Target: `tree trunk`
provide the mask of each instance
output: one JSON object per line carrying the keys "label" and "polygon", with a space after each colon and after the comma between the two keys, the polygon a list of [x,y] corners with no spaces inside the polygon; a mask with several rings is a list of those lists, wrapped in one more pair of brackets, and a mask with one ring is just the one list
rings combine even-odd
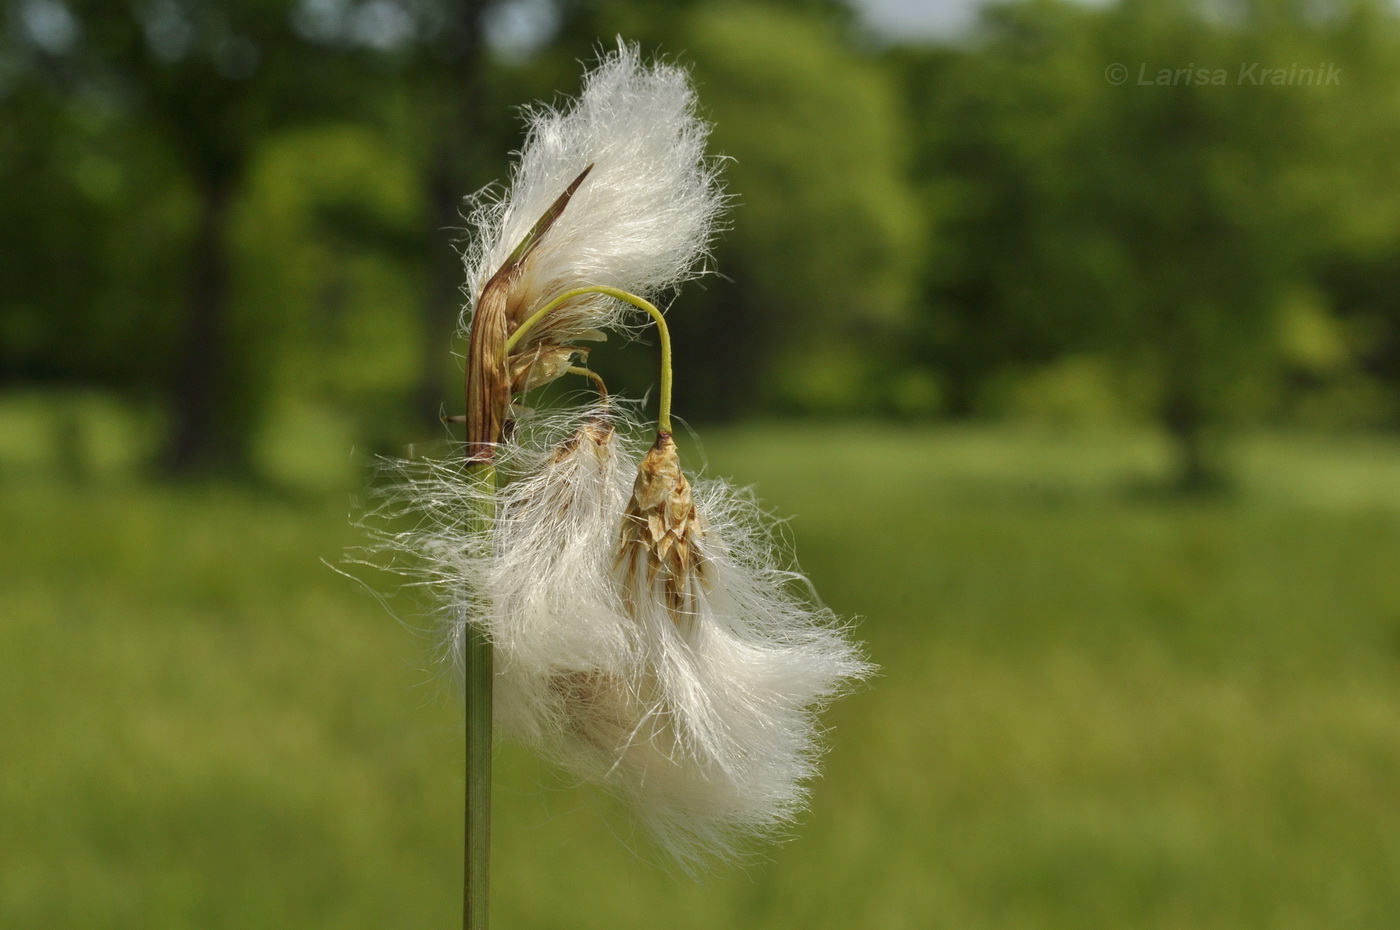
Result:
{"label": "tree trunk", "polygon": [[437,423],[443,407],[444,372],[443,363],[462,305],[463,266],[457,251],[445,240],[448,230],[462,226],[461,199],[481,185],[481,142],[486,122],[481,76],[484,50],[483,16],[491,0],[461,0],[451,6],[447,40],[442,45],[448,50],[441,95],[445,105],[434,157],[428,173],[426,194],[432,221],[428,294],[422,306],[425,361],[414,404],[426,423]]}
{"label": "tree trunk", "polygon": [[196,238],[192,252],[183,331],[170,394],[172,422],[162,462],[167,473],[184,476],[198,471],[233,470],[247,465],[247,436],[235,424],[222,422],[230,387],[228,382],[229,354],[228,342],[230,287],[227,224],[232,185],[225,180],[203,179],[198,187],[200,212]]}
{"label": "tree trunk", "polygon": [[[427,179],[432,240],[429,245],[429,277],[427,293],[422,305],[423,363],[418,367],[421,373],[415,393],[414,409],[425,424],[438,423],[443,410],[445,377],[444,361],[448,358],[453,334],[465,297],[461,290],[464,277],[463,263],[457,250],[447,239],[450,230],[463,224],[458,205],[466,192],[459,183],[459,174],[446,167],[451,158],[451,146],[443,142],[442,150]],[[457,414],[462,412],[454,407],[449,413]]]}
{"label": "tree trunk", "polygon": [[1173,486],[1182,493],[1202,493],[1219,489],[1223,484],[1223,476],[1216,463],[1210,455],[1206,439],[1206,418],[1202,403],[1187,373],[1177,368],[1168,372],[1164,398],[1159,411],[1161,421],[1173,443],[1177,465]]}

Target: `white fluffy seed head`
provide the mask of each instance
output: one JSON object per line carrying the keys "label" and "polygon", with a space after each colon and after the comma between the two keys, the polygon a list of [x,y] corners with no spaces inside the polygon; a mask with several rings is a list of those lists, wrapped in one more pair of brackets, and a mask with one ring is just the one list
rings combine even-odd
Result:
{"label": "white fluffy seed head", "polygon": [[745,839],[779,832],[802,807],[820,750],[817,715],[827,702],[870,670],[833,615],[809,599],[802,577],[785,570],[765,516],[751,498],[719,480],[700,481],[692,491],[703,534],[693,539],[704,577],[689,588],[693,596],[677,601],[672,580],[644,560],[621,559],[641,452],[623,413],[615,409],[606,428],[590,412],[553,451],[533,453],[534,470],[500,490],[495,546],[480,617],[497,648],[496,719],[503,733],[521,740],[583,780],[599,782],[624,798],[651,833],[687,867],[739,852]]}
{"label": "white fluffy seed head", "polygon": [[537,471],[502,488],[498,497],[495,555],[486,580],[491,603],[480,619],[497,650],[496,719],[501,731],[558,758],[557,746],[574,728],[562,689],[570,675],[593,675],[630,679],[635,665],[635,630],[607,606],[612,598],[606,572],[625,463],[620,440],[609,419],[589,418],[543,459]]}
{"label": "white fluffy seed head", "polygon": [[[470,305],[475,306],[485,285],[565,189],[591,164],[591,171],[522,266],[516,298],[526,313],[568,290],[586,285],[608,285],[653,298],[698,273],[723,204],[715,166],[703,153],[709,128],[696,114],[696,101],[685,70],[666,64],[643,65],[636,47],[620,44],[585,76],[581,96],[564,110],[543,106],[528,112],[529,132],[505,198],[479,203],[473,214],[474,242],[465,255]],[[574,301],[552,314],[548,322],[553,342],[563,342],[585,332],[618,326],[625,308],[609,298],[593,295]]]}
{"label": "white fluffy seed head", "polygon": [[[669,579],[632,562],[617,567],[621,588],[646,594],[627,598],[626,608],[639,630],[654,692],[651,704],[666,721],[669,778],[654,786],[644,778],[628,788],[651,829],[684,861],[697,861],[712,853],[733,854],[744,839],[778,832],[803,806],[820,751],[817,714],[832,699],[871,670],[830,611],[810,600],[805,578],[781,567],[781,556],[765,516],[750,497],[720,480],[697,481],[691,488],[696,511],[705,528],[697,542],[704,575],[684,613],[678,616]],[[668,768],[654,762],[648,775]]]}
{"label": "white fluffy seed head", "polygon": [[419,580],[433,590],[446,616],[447,649],[459,670],[466,623],[481,625],[496,647],[495,721],[502,734],[524,742],[580,779],[599,783],[624,799],[651,834],[687,868],[741,852],[747,839],[778,834],[803,807],[821,749],[817,716],[827,703],[871,670],[832,613],[812,600],[804,578],[786,569],[768,518],[750,496],[719,480],[697,480],[689,489],[704,534],[693,539],[703,576],[678,603],[672,578],[653,572],[645,560],[619,559],[642,448],[627,410],[615,402],[607,409],[528,418],[497,461],[502,484],[494,496],[495,522],[483,531],[462,518],[483,505],[484,486],[455,465],[416,465],[404,468],[383,512],[412,526],[380,537],[387,548],[412,556]]}
{"label": "white fluffy seed head", "polygon": [[[588,652],[597,630],[570,644],[559,637],[576,624],[558,622],[575,609],[570,600],[549,600],[566,588],[587,590],[606,586],[606,558],[593,555],[610,547],[615,520],[608,508],[625,493],[627,463],[621,461],[625,439],[615,434],[613,422],[631,423],[624,403],[614,400],[606,411],[596,408],[530,414],[518,422],[513,442],[497,447],[496,487],[470,472],[460,454],[449,459],[388,459],[381,462],[381,482],[374,494],[374,505],[360,522],[373,540],[356,560],[403,576],[434,605],[444,658],[461,677],[466,624],[480,624],[500,647],[536,666],[562,659],[572,647]],[[542,573],[559,579],[559,587],[541,599],[537,580]],[[471,518],[480,513],[495,513],[496,519],[485,524]]]}
{"label": "white fluffy seed head", "polygon": [[[468,624],[484,630],[495,648],[495,721],[502,733],[522,740],[582,779],[597,781],[629,801],[641,822],[687,867],[739,852],[745,839],[777,833],[802,808],[820,750],[817,715],[827,702],[870,670],[831,612],[813,602],[802,577],[786,570],[767,519],[750,497],[719,481],[687,482],[673,444],[659,440],[644,457],[630,409],[614,398],[606,406],[520,420],[509,442],[494,446],[497,488],[456,464],[404,466],[380,513],[410,526],[378,535],[383,549],[410,557],[414,577],[435,594],[445,616],[446,652],[460,674]],[[507,197],[477,207],[477,241],[466,256],[471,306],[531,231],[546,228],[488,294],[498,341],[531,312],[569,289],[603,284],[653,298],[698,272],[723,201],[685,72],[669,65],[643,65],[635,48],[621,44],[588,74],[579,100],[565,109],[537,109]],[[577,358],[571,342],[622,322],[623,305],[592,294],[561,305],[506,357],[477,359],[503,366],[494,385],[502,411],[511,394],[561,375]]]}

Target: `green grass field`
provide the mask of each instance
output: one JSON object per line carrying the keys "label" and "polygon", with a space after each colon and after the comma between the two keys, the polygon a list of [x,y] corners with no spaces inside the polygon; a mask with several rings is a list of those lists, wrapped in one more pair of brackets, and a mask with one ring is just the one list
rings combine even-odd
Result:
{"label": "green grass field", "polygon": [[[759,485],[827,601],[858,625],[883,675],[833,708],[826,774],[792,840],[695,881],[664,866],[612,802],[507,746],[497,756],[494,925],[503,928],[1221,928],[1392,928],[1400,925],[1400,442],[1258,436],[1239,444],[1240,496],[1187,504],[1135,491],[1162,473],[1162,450],[1145,437],[1000,428],[917,431],[753,427],[704,435],[711,470]],[[217,486],[173,488],[136,482],[115,465],[80,481],[62,477],[15,432],[31,422],[15,414],[0,425],[0,928],[448,928],[459,920],[462,749],[457,708],[430,668],[431,643],[391,617],[373,595],[325,566],[358,541],[345,488],[280,494]]]}

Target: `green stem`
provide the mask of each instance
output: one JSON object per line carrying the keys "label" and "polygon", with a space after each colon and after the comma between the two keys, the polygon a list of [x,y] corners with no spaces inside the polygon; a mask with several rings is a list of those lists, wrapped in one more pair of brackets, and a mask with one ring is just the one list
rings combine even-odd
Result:
{"label": "green stem", "polygon": [[614,287],[602,285],[595,285],[573,289],[562,294],[547,303],[530,315],[508,338],[505,345],[505,351],[508,356],[535,325],[564,303],[577,297],[594,293],[603,294],[628,303],[648,313],[655,323],[659,334],[661,358],[661,369],[659,391],[658,429],[667,433],[672,433],[670,417],[672,389],[672,367],[670,334],[663,314],[653,304],[638,296]]}
{"label": "green stem", "polygon": [[[464,633],[465,752],[466,758],[463,930],[486,930],[489,924],[489,888],[492,752],[493,647],[483,630],[468,617]],[[489,463],[477,462],[468,465],[468,480],[481,482],[489,493],[479,496],[485,502],[468,516],[473,535],[488,531],[495,517],[494,509],[495,468]]]}

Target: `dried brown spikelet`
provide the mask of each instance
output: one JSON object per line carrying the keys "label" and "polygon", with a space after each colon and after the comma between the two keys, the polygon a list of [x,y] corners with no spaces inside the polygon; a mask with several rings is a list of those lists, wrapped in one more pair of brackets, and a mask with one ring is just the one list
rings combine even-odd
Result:
{"label": "dried brown spikelet", "polygon": [[682,472],[676,447],[671,434],[663,431],[641,462],[634,488],[622,521],[620,546],[614,568],[621,568],[624,598],[631,612],[647,592],[637,590],[641,585],[653,586],[659,581],[669,610],[677,623],[694,614],[694,600],[699,586],[710,587],[704,551],[705,527],[695,508],[689,483]]}

